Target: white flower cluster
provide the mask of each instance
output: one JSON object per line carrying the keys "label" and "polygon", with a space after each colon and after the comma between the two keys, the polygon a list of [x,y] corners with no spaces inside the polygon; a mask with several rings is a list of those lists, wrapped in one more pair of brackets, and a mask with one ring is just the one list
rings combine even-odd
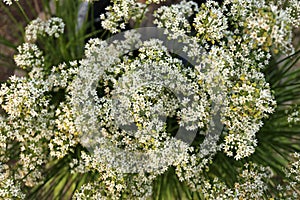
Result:
{"label": "white flower cluster", "polygon": [[[86,59],[82,60],[77,79],[72,83],[71,100],[75,121],[79,126],[77,130],[84,135],[97,134],[93,140],[86,143],[90,144],[94,141],[101,143],[101,149],[94,149],[98,162],[110,164],[116,171],[125,172],[136,171],[141,172],[145,170],[152,171],[154,177],[163,172],[171,165],[175,165],[188,156],[187,151],[189,149],[185,143],[173,139],[167,130],[166,117],[176,118],[180,120],[179,126],[184,126],[188,130],[195,130],[206,127],[209,115],[209,100],[197,81],[196,73],[188,69],[184,70],[181,60],[172,58],[160,40],[139,41],[139,36],[133,30],[125,35],[126,40],[109,45],[105,42],[97,40],[91,40],[86,47]],[[139,44],[137,57],[133,57],[129,55],[120,57],[125,52],[131,47],[130,43]],[[137,155],[141,155],[141,159],[134,157],[133,150],[138,151]],[[97,94],[97,86],[103,96],[99,98]],[[109,162],[112,157],[118,157],[118,161]],[[177,99],[176,94],[182,94],[183,96],[177,95],[182,98]],[[114,144],[120,149],[113,149]],[[190,107],[183,107],[190,103]],[[194,99],[188,99],[189,95]],[[125,125],[129,126],[128,131]]]}
{"label": "white flower cluster", "polygon": [[25,194],[22,193],[20,186],[20,184],[16,183],[13,178],[12,178],[8,169],[9,169],[9,166],[0,162],[0,197],[4,199],[11,200],[21,199],[25,199]]}
{"label": "white flower cluster", "polygon": [[193,24],[197,32],[197,35],[214,44],[217,40],[218,43],[223,37],[227,36],[227,32],[228,26],[227,17],[224,13],[224,7],[220,7],[218,3],[215,1],[207,1],[207,3],[202,5],[199,11],[194,19],[194,24]]}
{"label": "white flower cluster", "polygon": [[289,168],[287,174],[286,174],[288,178],[292,176],[293,176],[294,179],[299,185],[300,181],[300,153],[297,153],[297,152],[293,154],[293,156],[294,162],[291,163]]}
{"label": "white flower cluster", "polygon": [[244,165],[244,168],[239,175],[238,180],[235,184],[234,186],[235,192],[235,196],[239,198],[240,199],[261,199],[261,198],[268,189],[268,185],[266,183],[273,175],[271,169],[267,167],[260,166],[254,163],[248,163]]}
{"label": "white flower cluster", "polygon": [[233,185],[233,187],[229,187],[220,179],[216,177],[211,180],[207,177],[206,172],[208,172],[210,168],[205,167],[200,170],[201,167],[197,169],[195,168],[190,168],[190,163],[186,168],[193,171],[190,171],[193,175],[192,179],[185,175],[183,178],[186,182],[189,179],[188,183],[192,190],[197,191],[201,191],[205,199],[218,199],[222,200],[233,199],[261,199],[264,195],[264,193],[268,190],[268,186],[265,182],[269,181],[272,176],[272,172],[270,168],[266,167],[260,166],[254,163],[246,163],[243,167],[238,170],[239,174],[237,177],[233,177],[237,180]]}
{"label": "white flower cluster", "polygon": [[81,150],[79,159],[74,159],[70,164],[71,169],[73,173],[90,173],[94,174],[96,178],[95,178],[90,182],[85,184],[74,194],[73,199],[121,199],[126,193],[126,198],[131,199],[142,198],[146,198],[151,196],[152,192],[152,187],[151,183],[156,176],[151,175],[142,173],[136,174],[132,174],[122,173],[112,167],[107,163],[101,163],[99,155],[92,155]]}
{"label": "white flower cluster", "polygon": [[[39,184],[43,177],[42,176],[45,172],[45,164],[50,163],[53,157],[63,157],[68,149],[64,151],[65,148],[74,143],[73,137],[63,144],[59,142],[64,140],[69,131],[65,129],[70,127],[66,120],[64,122],[58,113],[60,108],[56,109],[56,105],[50,102],[57,97],[56,94],[59,88],[64,88],[70,81],[73,75],[77,73],[76,68],[77,62],[71,62],[68,66],[73,66],[68,69],[66,64],[62,64],[57,67],[53,67],[51,74],[46,76],[46,80],[39,79],[44,76],[31,76],[31,79],[11,77],[8,85],[3,84],[1,90],[0,99],[1,105],[8,115],[8,118],[1,118],[0,128],[1,132],[0,137],[1,145],[1,161],[9,162],[10,152],[20,152],[19,158],[15,164],[17,171],[11,170],[11,173],[16,175],[12,178],[5,176],[0,185],[1,192],[0,197],[7,199],[18,199],[17,186],[13,181],[19,181],[22,185],[24,184],[29,187]],[[20,144],[19,148],[15,150],[16,144]],[[51,147],[51,144],[58,144],[54,147]],[[20,193],[20,198],[25,196]],[[58,107],[64,107],[62,104]],[[56,120],[55,116],[58,116]]]}
{"label": "white flower cluster", "polygon": [[[234,20],[231,21],[238,24],[236,31],[240,31],[244,36],[243,40],[248,43],[249,48],[257,49],[261,48],[263,50],[267,52],[271,50],[275,53],[294,50],[291,44],[292,32],[292,27],[297,25],[294,20],[298,20],[289,10],[294,10],[294,5],[293,3],[288,7],[286,9],[282,9],[277,5],[273,2],[269,2],[261,1],[258,3],[255,1],[248,1],[240,0],[231,7],[228,11],[228,17]],[[232,3],[228,0],[228,4]]]}
{"label": "white flower cluster", "polygon": [[14,167],[10,173],[14,174],[13,180],[17,181],[29,187],[33,187],[39,184],[43,180],[45,172],[45,164],[49,164],[54,157],[62,158],[76,141],[73,134],[69,138],[68,135],[70,127],[66,114],[67,110],[64,109],[65,113],[61,116],[59,110],[64,108],[64,104],[53,103],[60,93],[60,89],[65,88],[75,74],[77,73],[76,68],[77,62],[72,62],[68,64],[73,68],[66,69],[67,64],[62,64],[57,67],[53,67],[51,74],[46,75],[43,71],[33,74],[28,78],[19,78],[12,76],[6,85],[2,83],[0,93],[0,101],[1,107],[6,113],[8,117],[0,118],[0,144],[1,148],[0,153],[1,162],[5,163],[9,162],[11,157],[18,157],[14,162]]}
{"label": "white flower cluster", "polygon": [[103,28],[110,31],[112,33],[117,33],[124,29],[128,28],[129,24],[136,24],[135,28],[139,28],[136,25],[140,24],[144,18],[146,13],[148,12],[148,8],[150,4],[158,4],[162,3],[167,0],[148,0],[144,1],[130,0],[110,0],[113,5],[109,5],[109,6],[104,9],[106,9],[106,13],[100,15],[101,23]]}
{"label": "white flower cluster", "polygon": [[18,54],[14,56],[14,58],[16,65],[23,69],[28,70],[26,71],[32,70],[30,75],[40,73],[40,72],[44,66],[45,59],[44,58],[43,53],[35,43],[37,39],[38,35],[49,36],[53,36],[57,38],[63,33],[65,24],[63,22],[61,18],[53,17],[46,21],[44,21],[38,18],[30,22],[30,23],[25,29],[25,38],[27,42],[22,44],[18,48]]}
{"label": "white flower cluster", "polygon": [[16,164],[19,170],[15,174],[16,180],[23,180],[27,186],[32,186],[38,184],[41,178],[41,174],[40,170],[43,164],[49,160],[47,153],[47,144],[41,144],[41,139],[51,137],[52,130],[48,129],[47,125],[51,126],[51,121],[48,120],[54,115],[49,110],[48,106],[50,100],[45,98],[45,93],[47,86],[43,81],[30,81],[25,78],[10,77],[10,86],[2,85],[0,95],[1,106],[9,116],[2,121],[1,126],[2,134],[6,137],[7,143],[4,140],[2,146],[8,146],[10,151],[16,151],[12,149],[10,142],[20,142],[19,157]]}
{"label": "white flower cluster", "polygon": [[235,153],[235,159],[239,159],[250,156],[255,150],[257,143],[255,135],[263,125],[262,119],[274,112],[274,107],[276,103],[273,99],[269,85],[265,80],[263,74],[256,71],[254,71],[250,74],[240,76],[240,80],[236,81],[235,85],[231,89],[231,93],[228,99],[229,103],[229,106],[225,107],[222,114],[223,118],[222,120],[228,129],[229,133],[225,137],[224,152],[229,156],[233,156]]}
{"label": "white flower cluster", "polygon": [[164,2],[167,0],[146,0],[145,3],[148,4],[159,4]]}
{"label": "white flower cluster", "polygon": [[[2,0],[4,4],[5,3],[7,5],[12,5],[12,0]],[[13,0],[17,2],[18,1],[20,0]]]}
{"label": "white flower cluster", "polygon": [[191,1],[187,1],[186,0],[182,1],[178,4],[173,5],[171,10],[169,7],[164,7],[164,6],[157,10],[154,14],[155,19],[154,22],[159,28],[167,28],[165,29],[172,32],[171,37],[171,39],[176,39],[180,37],[184,36],[191,31],[191,26],[189,20],[188,22],[188,18],[192,16],[194,13],[200,11],[198,10],[198,6],[195,2]]}
{"label": "white flower cluster", "polygon": [[65,25],[62,19],[57,17],[53,17],[44,22],[42,19],[38,18],[30,22],[30,23],[25,29],[25,38],[28,42],[33,43],[37,40],[38,35],[40,35],[45,36],[45,35],[49,36],[53,36],[57,38],[64,32],[64,29]]}
{"label": "white flower cluster", "polygon": [[296,106],[289,110],[286,110],[286,114],[288,114],[287,122],[291,125],[299,124],[300,120],[300,113],[299,106]]}
{"label": "white flower cluster", "polygon": [[[169,38],[178,38],[178,33],[180,36],[187,34],[203,46],[208,52],[210,59],[206,59],[202,60],[200,65],[195,67],[200,71],[207,66],[213,71],[211,74],[205,74],[205,80],[212,80],[208,83],[215,83],[211,88],[215,87],[227,94],[227,97],[223,104],[221,119],[225,126],[223,150],[229,156],[233,156],[238,160],[242,158],[250,156],[255,150],[257,143],[255,136],[263,124],[262,120],[274,112],[274,108],[276,104],[269,85],[266,81],[264,75],[260,71],[268,65],[271,57],[271,53],[285,52],[289,52],[293,51],[292,42],[292,28],[296,25],[299,18],[296,17],[298,12],[297,7],[299,3],[294,1],[290,1],[284,7],[279,3],[260,1],[261,2],[240,0],[235,1],[229,0],[219,3],[210,0],[202,4],[196,12],[192,3],[183,1],[179,4],[168,6],[162,6],[156,11],[156,15],[155,23],[161,28],[176,28],[176,33],[169,32]],[[215,99],[214,94],[208,90],[211,98]],[[189,21],[193,21],[193,27],[188,24]],[[196,17],[191,19],[193,11]],[[189,31],[194,28],[195,32]],[[188,42],[192,42],[191,38]]]}
{"label": "white flower cluster", "polygon": [[145,4],[137,2],[136,0],[114,0],[112,6],[110,6],[106,7],[106,13],[101,15],[100,18],[102,21],[102,26],[103,28],[108,30],[113,33],[117,33],[126,28],[126,24],[131,20],[135,22],[141,20],[147,8]]}
{"label": "white flower cluster", "polygon": [[[59,93],[61,88],[65,88],[69,83],[73,76],[77,73],[76,68],[77,62],[71,62],[67,64],[62,64],[57,67],[53,67],[50,73],[41,66],[44,66],[44,59],[42,53],[35,44],[25,43],[18,48],[19,54],[15,56],[15,60],[18,66],[25,68],[29,70],[29,77],[25,77],[19,78],[15,76],[10,77],[7,83],[1,84],[0,95],[0,103],[7,116],[0,119],[0,144],[1,148],[0,153],[1,162],[6,163],[13,162],[13,166],[6,172],[14,175],[12,178],[6,177],[2,184],[13,184],[12,180],[26,187],[33,187],[39,184],[43,180],[45,172],[45,164],[50,163],[53,157],[49,157],[49,155],[62,156],[52,153],[51,145],[54,141],[58,141],[65,131],[62,127],[61,121],[59,121],[54,117],[58,115],[58,103],[54,103]],[[49,20],[50,25],[47,31],[50,36],[56,28],[53,28],[54,24],[61,20]],[[8,194],[1,193],[1,198],[9,198]],[[11,185],[7,189],[12,189],[18,191]],[[66,155],[58,146],[61,154]],[[18,198],[17,196],[12,196],[12,200]],[[57,139],[55,139],[54,135],[57,135]]]}
{"label": "white flower cluster", "polygon": [[[222,49],[215,50],[208,55],[204,63],[211,65],[197,66],[198,69],[207,67],[207,72],[194,72],[188,68],[182,71],[183,67],[181,61],[172,58],[160,41],[152,40],[142,43],[138,41],[138,35],[134,35],[131,31],[125,42],[116,42],[110,45],[97,39],[90,41],[86,47],[86,59],[82,60],[78,75],[70,88],[71,95],[70,99],[72,110],[70,115],[70,107],[59,112],[66,112],[68,116],[74,115],[67,122],[67,127],[76,127],[76,131],[72,128],[74,135],[89,135],[85,144],[100,143],[101,148],[96,148],[94,152],[97,156],[93,162],[107,164],[115,170],[120,171],[131,171],[141,163],[135,161],[142,161],[146,158],[151,160],[149,169],[158,169],[163,162],[167,164],[162,166],[176,166],[180,178],[187,181],[188,177],[202,180],[196,174],[206,168],[211,158],[203,158],[203,154],[194,153],[202,148],[197,146],[196,150],[176,147],[174,142],[170,141],[171,134],[167,131],[165,121],[160,119],[160,116],[177,117],[179,125],[187,125],[186,129],[193,130],[199,128],[205,128],[208,122],[207,117],[211,116],[210,103],[206,94],[210,94],[212,99],[217,99],[221,97],[216,95],[211,87],[215,87],[222,81],[228,85],[234,85],[223,76],[225,68],[225,58],[217,60]],[[253,125],[273,109],[267,105],[269,100],[273,101],[268,89],[264,90],[256,88],[256,84],[264,87],[265,81],[258,73],[259,81],[252,85],[252,81],[256,76],[240,77],[241,85],[237,90],[246,90],[247,84],[254,88],[251,92],[260,92],[252,97],[257,99],[257,105],[265,104],[256,108],[261,111],[256,120],[246,123]],[[190,96],[189,92],[195,92],[194,99],[178,99],[161,86],[166,86],[176,94],[180,91]],[[133,59],[131,54],[127,54],[130,47],[130,41],[139,44],[138,53]],[[153,152],[140,160],[129,151]],[[187,104],[191,101],[196,100],[196,104],[192,104],[192,111],[177,106]],[[241,157],[247,156],[252,152],[247,149],[243,149],[237,155]],[[235,106],[242,110],[246,100],[239,100]],[[174,152],[180,157],[176,160],[172,160],[174,149],[182,149],[182,152]],[[154,176],[164,172],[166,168],[156,170]],[[130,126],[132,122],[137,129],[126,129],[126,125]],[[164,151],[165,146],[171,147],[172,151]],[[166,81],[158,80],[164,76],[167,77]],[[235,120],[231,122],[233,118],[226,121],[233,124]],[[184,111],[173,112],[178,108]],[[110,143],[118,146],[116,150]],[[148,83],[164,83],[161,85],[152,84]],[[161,159],[154,159],[159,154]],[[193,187],[198,188],[202,182]],[[85,169],[84,166],[75,169]],[[212,149],[217,148],[209,144]],[[121,58],[122,53],[126,55]],[[190,76],[191,80],[185,78]],[[70,121],[73,117],[74,123]],[[239,116],[233,119],[238,120]],[[250,107],[248,112],[252,112]],[[217,151],[212,150],[212,154]],[[223,90],[228,88],[224,86]],[[243,129],[248,129],[248,126]]]}
{"label": "white flower cluster", "polygon": [[280,196],[281,197],[285,199],[299,199],[300,175],[300,154],[299,152],[295,152],[292,156],[292,160],[289,164],[285,172],[286,176],[282,185],[278,185],[277,188],[278,191]]}
{"label": "white flower cluster", "polygon": [[21,68],[26,69],[28,70],[32,68],[36,68],[43,67],[44,63],[44,59],[42,51],[37,47],[37,45],[29,43],[23,43],[22,45],[18,47],[18,53],[14,58],[16,65],[20,67]]}
{"label": "white flower cluster", "polygon": [[288,3],[289,4],[286,9],[286,10],[290,17],[290,19],[289,19],[293,26],[298,27],[300,26],[300,2],[296,0],[289,0]]}
{"label": "white flower cluster", "polygon": [[[223,153],[237,160],[247,157],[254,153],[257,143],[256,134],[263,125],[263,120],[273,113],[276,104],[269,85],[261,72],[268,63],[272,52],[291,50],[291,25],[298,24],[294,9],[299,5],[295,1],[285,10],[276,5],[252,0],[225,0],[222,5],[211,0],[199,7],[193,1],[185,1],[169,7],[163,6],[157,10],[155,23],[162,28],[168,28],[169,39],[183,39],[184,45],[182,51],[199,63],[195,66],[169,52],[164,41],[156,39],[142,40],[142,36],[135,31],[127,31],[124,39],[111,42],[93,39],[86,44],[85,58],[79,61],[62,63],[45,71],[43,54],[34,43],[39,35],[58,37],[64,31],[64,24],[60,18],[52,18],[47,21],[36,19],[27,26],[25,33],[27,42],[18,48],[19,54],[14,57],[17,65],[29,71],[29,77],[18,78],[13,75],[7,83],[1,84],[0,95],[0,103],[6,117],[0,117],[0,162],[5,164],[0,164],[0,198],[24,198],[19,186],[34,187],[44,180],[48,165],[55,161],[75,155],[68,164],[73,174],[95,175],[74,194],[73,199],[146,199],[152,196],[153,181],[173,167],[178,179],[186,184],[194,191],[201,191],[205,199],[261,199],[267,190],[266,182],[272,175],[268,168],[249,163],[241,169],[234,185],[230,187],[215,177],[211,177],[208,173],[217,153]],[[139,22],[150,3],[161,3],[157,0],[147,1],[145,5],[132,0],[115,0],[102,17],[102,26],[114,33],[121,31],[130,20]],[[294,191],[299,181],[299,154],[295,154],[296,161],[292,163],[287,176],[293,178],[289,191]],[[298,121],[298,113],[293,112],[288,119],[290,123]],[[221,145],[217,142],[219,136],[210,133],[220,131]]]}
{"label": "white flower cluster", "polygon": [[[197,72],[189,68],[184,69],[181,61],[170,56],[162,42],[158,40],[151,40],[143,42],[139,41],[139,36],[132,31],[125,35],[126,41],[110,44],[97,40],[91,40],[86,47],[86,59],[82,60],[78,73],[78,78],[73,83],[70,90],[73,116],[77,125],[77,134],[90,135],[85,143],[90,145],[100,143],[101,148],[94,149],[98,162],[108,164],[113,169],[121,172],[133,170],[138,171],[135,167],[144,165],[143,160],[150,159],[149,169],[156,169],[152,176],[156,176],[164,172],[168,166],[176,166],[177,173],[180,179],[187,182],[193,188],[199,188],[204,183],[194,180],[201,180],[201,173],[207,169],[213,155],[219,147],[209,143],[211,150],[209,157],[205,158],[200,146],[193,148],[178,148],[175,143],[170,140],[170,132],[166,129],[168,125],[163,117],[176,118],[179,126],[184,126],[188,130],[206,129],[212,114],[210,99],[222,101],[222,92],[230,99],[225,101],[225,106],[222,112],[223,121],[232,137],[226,136],[224,147],[224,152],[232,157],[234,151],[236,160],[251,155],[256,144],[255,134],[262,125],[261,120],[273,111],[274,101],[269,88],[262,74],[254,70],[249,74],[243,74],[248,71],[241,70],[239,79],[230,79],[240,73],[231,71],[228,67],[228,54],[220,55],[224,48],[216,48],[204,56],[203,65],[196,66]],[[133,58],[129,51],[131,42],[138,45],[138,54]],[[151,152],[140,159],[129,151]],[[180,92],[193,98],[176,98]],[[173,160],[174,149],[183,149],[176,153],[177,159]],[[179,105],[190,105],[192,109],[187,110]],[[166,146],[171,147],[172,151],[164,151]],[[214,92],[214,88],[220,88],[220,93]],[[118,146],[117,150],[110,143]],[[156,161],[155,157],[164,158]],[[164,167],[160,169],[162,162]],[[110,161],[112,157],[117,158]],[[218,86],[221,82],[223,86]]]}

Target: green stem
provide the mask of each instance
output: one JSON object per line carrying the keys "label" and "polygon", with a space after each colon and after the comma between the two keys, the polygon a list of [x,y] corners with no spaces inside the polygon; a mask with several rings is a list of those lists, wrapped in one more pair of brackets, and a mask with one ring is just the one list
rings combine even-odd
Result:
{"label": "green stem", "polygon": [[24,38],[24,29],[23,27],[12,14],[8,9],[3,3],[4,2],[0,1],[1,6],[1,10],[2,8],[6,14],[13,23],[16,24],[16,25],[21,33],[22,33],[22,37]]}
{"label": "green stem", "polygon": [[23,16],[24,16],[28,24],[30,21],[30,19],[29,18],[22,7],[18,1],[16,3]]}
{"label": "green stem", "polygon": [[281,63],[284,62],[284,61],[289,59],[300,53],[300,50],[297,51],[293,54],[286,57],[274,64],[277,65]]}
{"label": "green stem", "polygon": [[142,21],[144,17],[144,15],[149,5],[145,6],[145,7],[142,12],[141,18],[139,19],[138,20],[135,25],[134,27],[135,29],[140,27]]}
{"label": "green stem", "polygon": [[293,86],[300,85],[300,83],[292,83],[294,84],[284,85],[280,85],[273,88],[274,89],[286,87],[290,87]]}

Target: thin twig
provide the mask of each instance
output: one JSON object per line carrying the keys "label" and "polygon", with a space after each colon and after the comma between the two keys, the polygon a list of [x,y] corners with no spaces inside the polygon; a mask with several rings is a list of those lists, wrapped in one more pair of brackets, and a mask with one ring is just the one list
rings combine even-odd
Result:
{"label": "thin twig", "polygon": [[35,9],[39,15],[41,12],[41,10],[39,6],[38,0],[34,0],[34,5]]}

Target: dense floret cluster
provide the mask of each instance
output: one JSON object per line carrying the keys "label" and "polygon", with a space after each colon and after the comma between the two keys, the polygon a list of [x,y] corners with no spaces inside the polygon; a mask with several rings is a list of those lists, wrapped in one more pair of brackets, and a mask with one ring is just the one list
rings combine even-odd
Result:
{"label": "dense floret cluster", "polygon": [[[166,40],[159,38],[143,39],[144,35],[137,30],[131,30],[113,40],[105,40],[101,38],[91,39],[85,44],[84,58],[72,61],[67,61],[56,66],[46,67],[44,53],[38,45],[39,38],[53,37],[57,40],[64,32],[65,24],[61,18],[53,17],[45,21],[39,18],[32,21],[25,28],[25,42],[17,48],[18,52],[14,57],[16,65],[29,73],[27,77],[19,77],[13,76],[0,86],[0,102],[4,115],[0,119],[0,198],[11,199],[25,199],[28,188],[37,188],[50,179],[46,175],[51,166],[65,160],[70,177],[90,177],[87,182],[80,183],[72,198],[77,199],[143,199],[152,198],[155,181],[172,169],[180,182],[188,186],[191,191],[200,193],[202,199],[254,199],[273,198],[274,194],[270,189],[274,173],[271,166],[264,166],[250,161],[259,143],[256,135],[275,111],[277,105],[276,98],[264,72],[275,54],[295,52],[292,45],[292,31],[294,26],[299,26],[299,2],[292,0],[287,7],[272,1],[236,0],[226,0],[221,3],[209,0],[201,5],[195,2],[184,0],[177,4],[159,7],[154,14],[154,22],[166,36]],[[113,33],[117,33],[125,29],[128,24],[140,24],[149,5],[158,4],[164,1],[154,0],[143,3],[132,0],[113,0],[101,17],[103,28]],[[282,198],[298,198],[300,179],[299,153],[295,152],[288,166],[281,185],[276,186]],[[215,160],[219,154],[240,164],[231,185],[222,179],[223,174],[209,174]],[[300,123],[299,106],[287,111],[287,124],[292,125]],[[171,51],[168,41],[178,41]],[[7,5],[13,2],[3,0]]]}

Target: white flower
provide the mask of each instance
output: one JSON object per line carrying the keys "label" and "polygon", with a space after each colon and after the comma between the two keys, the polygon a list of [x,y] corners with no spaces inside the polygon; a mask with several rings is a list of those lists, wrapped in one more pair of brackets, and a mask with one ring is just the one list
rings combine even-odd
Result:
{"label": "white flower", "polygon": [[16,65],[24,69],[26,69],[28,70],[32,68],[42,68],[44,65],[44,61],[43,52],[36,46],[38,45],[27,43],[23,43],[22,45],[18,47],[18,54],[14,56],[14,59],[16,63]]}
{"label": "white flower", "polygon": [[[12,4],[12,0],[2,0],[5,4],[10,6]],[[17,0],[13,0],[17,2],[19,1]]]}
{"label": "white flower", "polygon": [[30,22],[30,24],[26,26],[25,31],[25,38],[27,41],[28,42],[32,43],[36,41],[38,36],[39,35],[43,36],[45,35],[49,36],[53,36],[57,38],[64,32],[64,29],[65,25],[62,19],[57,17],[53,17],[46,21],[41,20],[43,19],[38,18]]}

